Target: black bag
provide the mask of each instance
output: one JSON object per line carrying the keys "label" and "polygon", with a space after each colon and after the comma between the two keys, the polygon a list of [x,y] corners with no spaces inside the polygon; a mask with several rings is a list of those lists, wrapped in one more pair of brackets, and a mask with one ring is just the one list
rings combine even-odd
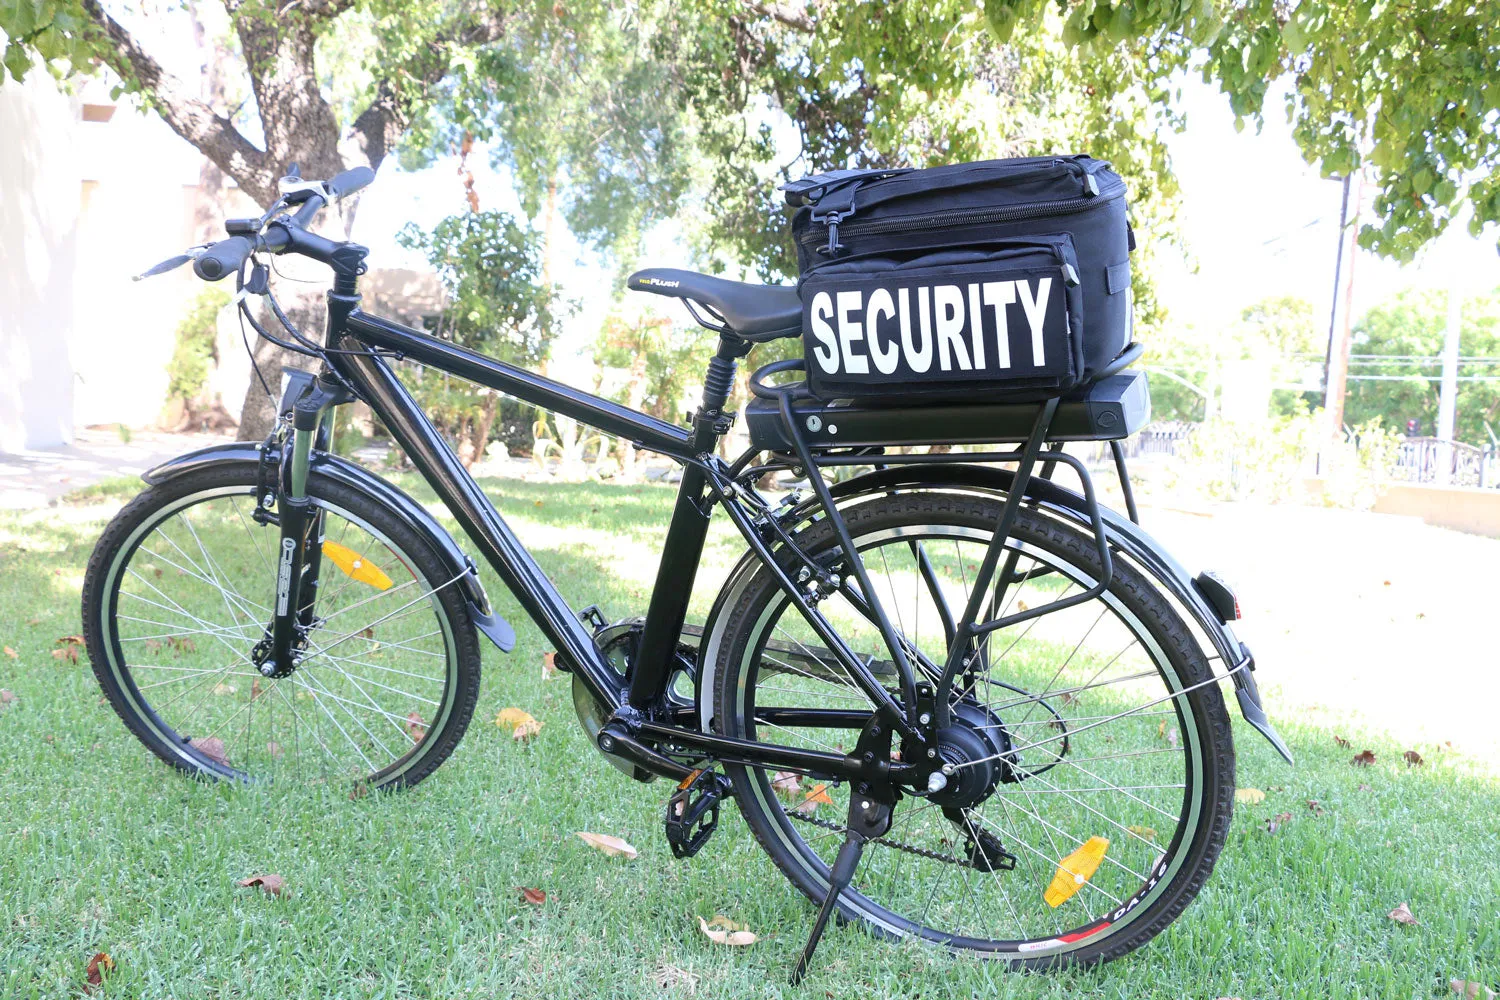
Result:
{"label": "black bag", "polygon": [[1021,400],[1064,394],[1106,367],[1126,347],[1130,336],[1129,259],[1134,240],[1126,220],[1125,184],[1106,164],[1083,155],[984,161],[918,170],[838,171],[810,176],[784,186],[788,203],[799,208],[792,222],[800,269],[804,345],[810,392],[821,398],[953,398],[967,396]]}

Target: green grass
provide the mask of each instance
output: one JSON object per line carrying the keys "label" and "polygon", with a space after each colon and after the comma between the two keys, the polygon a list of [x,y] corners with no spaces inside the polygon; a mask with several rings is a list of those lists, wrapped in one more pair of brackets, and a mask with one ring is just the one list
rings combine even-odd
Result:
{"label": "green grass", "polygon": [[[52,658],[56,638],[79,630],[77,602],[83,567],[103,520],[135,486],[109,483],[50,511],[0,515],[0,642],[18,655],[0,657],[0,685],[19,696],[0,717],[0,997],[76,995],[91,954],[108,951],[118,964],[102,995],[152,997],[648,997],[688,995],[687,985],[658,986],[662,969],[697,975],[698,996],[1331,997],[1443,997],[1449,977],[1492,982],[1500,977],[1500,781],[1477,761],[1433,754],[1421,769],[1401,764],[1401,747],[1374,730],[1344,733],[1378,754],[1376,766],[1356,769],[1328,733],[1276,718],[1300,761],[1288,769],[1249,728],[1238,726],[1239,784],[1266,790],[1264,803],[1240,808],[1213,879],[1181,919],[1147,948],[1101,969],[1040,976],[1015,974],[920,947],[879,942],[853,928],[830,929],[805,987],[793,991],[785,980],[812,919],[812,906],[786,884],[730,808],[712,845],[690,862],[673,862],[659,830],[666,786],[633,784],[593,752],[575,724],[567,680],[540,680],[543,640],[493,580],[489,592],[521,633],[514,654],[485,653],[486,680],[474,726],[453,758],[416,790],[353,800],[328,786],[227,788],[184,779],[143,750],[100,697],[88,667]],[[507,481],[488,485],[572,602],[599,602],[610,618],[643,611],[672,493],[666,488],[533,485]],[[695,917],[721,913],[751,926],[762,939],[749,949],[715,947],[699,934]],[[723,529],[715,533],[694,602],[701,615],[740,547]],[[519,746],[490,721],[507,705],[522,706],[546,724],[539,738]],[[572,835],[580,829],[623,836],[642,851],[634,862],[597,854]],[[287,878],[283,899],[235,887],[235,880],[268,871]],[[514,886],[540,886],[550,897],[539,909],[519,901]],[[1385,913],[1405,900],[1421,924],[1398,926]],[[1263,672],[1316,670],[1316,663],[1276,663]],[[1283,811],[1294,817],[1272,835],[1265,821]]]}

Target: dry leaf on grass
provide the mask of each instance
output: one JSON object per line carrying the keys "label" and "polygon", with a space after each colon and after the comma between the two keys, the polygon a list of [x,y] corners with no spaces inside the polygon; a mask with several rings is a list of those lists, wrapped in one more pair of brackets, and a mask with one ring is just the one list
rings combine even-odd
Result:
{"label": "dry leaf on grass", "polygon": [[1361,791],[1372,791],[1372,788],[1369,784],[1361,783],[1356,790]]}
{"label": "dry leaf on grass", "polygon": [[1388,913],[1389,919],[1402,924],[1409,925],[1416,925],[1418,922],[1417,918],[1413,915],[1406,903],[1403,902],[1394,909]]}
{"label": "dry leaf on grass", "polygon": [[13,659],[19,658],[15,650],[8,646],[4,646],[3,650],[6,656]]}
{"label": "dry leaf on grass", "polygon": [[1176,746],[1178,742],[1178,733],[1176,727],[1168,727],[1167,723],[1164,722],[1159,724],[1157,737],[1164,741],[1170,746]]}
{"label": "dry leaf on grass", "polygon": [[617,837],[586,832],[577,832],[576,836],[592,847],[610,856],[621,856],[631,860],[639,856],[637,849],[622,839]]}
{"label": "dry leaf on grass", "polygon": [[363,782],[356,782],[350,791],[348,797],[352,801],[356,801],[367,796],[370,790],[368,785]]}
{"label": "dry leaf on grass", "polygon": [[92,957],[87,966],[85,992],[92,993],[100,987],[106,974],[114,970],[115,963],[108,953],[99,952]]}
{"label": "dry leaf on grass", "polygon": [[55,642],[60,645],[69,645],[80,646],[84,644],[84,638],[80,635],[72,634],[58,637]]}
{"label": "dry leaf on grass", "polygon": [[280,757],[284,752],[280,744],[274,741],[269,741],[266,745],[267,752],[273,757]]}
{"label": "dry leaf on grass", "polygon": [[237,885],[241,887],[260,887],[267,896],[279,896],[283,894],[284,888],[284,878],[278,874],[260,874],[238,881]]}
{"label": "dry leaf on grass", "polygon": [[426,734],[428,726],[420,713],[413,711],[406,716],[406,729],[411,739],[415,742],[420,742]]}
{"label": "dry leaf on grass", "polygon": [[827,783],[819,783],[807,792],[801,803],[796,807],[796,811],[803,814],[809,814],[815,811],[820,804],[834,805],[833,801],[827,792]]}
{"label": "dry leaf on grass", "polygon": [[1127,831],[1149,842],[1154,842],[1157,835],[1157,830],[1152,827],[1140,825],[1133,825],[1126,827]]}
{"label": "dry leaf on grass", "polygon": [[541,677],[543,681],[548,680],[559,674],[555,662],[556,652],[549,652],[542,653],[542,660]]}
{"label": "dry leaf on grass", "polygon": [[1360,752],[1353,757],[1350,762],[1352,766],[1369,766],[1376,762],[1376,756],[1373,751],[1367,749]]}
{"label": "dry leaf on grass", "polygon": [[1272,834],[1276,833],[1278,829],[1293,818],[1291,813],[1287,812],[1277,813],[1273,818],[1266,820],[1266,826],[1267,832]]}
{"label": "dry leaf on grass", "polygon": [[1409,750],[1404,752],[1403,757],[1404,761],[1410,766],[1422,766],[1425,762],[1421,755],[1416,750]]}
{"label": "dry leaf on grass", "polygon": [[775,772],[772,777],[771,785],[775,792],[787,798],[793,798],[803,791],[800,781],[800,775],[793,772]]}
{"label": "dry leaf on grass", "polygon": [[721,915],[717,915],[710,920],[698,917],[701,931],[713,942],[731,946],[746,946],[755,943],[758,939],[757,935],[747,929],[745,925],[734,922]]}
{"label": "dry leaf on grass", "polygon": [[216,763],[227,766],[228,762],[224,742],[215,736],[190,739],[189,745]]}
{"label": "dry leaf on grass", "polygon": [[523,901],[533,905],[541,905],[545,903],[547,899],[547,895],[545,891],[535,888],[517,886],[516,891],[520,894]]}
{"label": "dry leaf on grass", "polygon": [[1241,788],[1236,790],[1234,795],[1236,802],[1246,805],[1256,805],[1263,801],[1266,797],[1265,792],[1257,788]]}
{"label": "dry leaf on grass", "polygon": [[1449,986],[1451,991],[1469,1000],[1496,1000],[1500,996],[1495,990],[1480,982],[1455,979],[1449,980]]}
{"label": "dry leaf on grass", "polygon": [[0,710],[7,708],[11,704],[18,700],[17,696],[8,689],[0,689]]}
{"label": "dry leaf on grass", "polygon": [[1336,746],[1345,749],[1349,748],[1351,744],[1349,740],[1339,735],[1336,734],[1332,736]]}
{"label": "dry leaf on grass", "polygon": [[56,659],[74,664],[78,662],[79,657],[77,647],[70,645],[52,651],[52,656]]}
{"label": "dry leaf on grass", "polygon": [[1313,799],[1309,799],[1307,802],[1308,809],[1316,815],[1321,815],[1326,811],[1320,804],[1319,800]]}
{"label": "dry leaf on grass", "polygon": [[217,696],[231,695],[237,693],[237,688],[236,686],[221,682],[215,685],[212,693]]}
{"label": "dry leaf on grass", "polygon": [[518,708],[508,707],[501,710],[495,718],[495,725],[512,732],[513,740],[524,741],[536,735],[541,729],[543,724],[528,713]]}

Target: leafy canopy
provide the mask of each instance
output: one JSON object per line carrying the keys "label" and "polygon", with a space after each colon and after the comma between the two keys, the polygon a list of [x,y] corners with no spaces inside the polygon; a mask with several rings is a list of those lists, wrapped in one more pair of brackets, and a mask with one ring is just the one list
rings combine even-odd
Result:
{"label": "leafy canopy", "polygon": [[1197,69],[1206,82],[1217,82],[1237,117],[1260,122],[1272,88],[1286,85],[1285,111],[1303,155],[1330,177],[1369,168],[1376,185],[1375,221],[1361,228],[1361,246],[1405,261],[1466,211],[1473,234],[1500,218],[1500,10],[1492,3],[1452,0],[1430,4],[1360,0],[985,0],[985,12],[998,38],[1022,37],[1046,10],[1060,8],[1065,16],[1063,40],[1087,59],[1110,58],[1132,52],[1157,100],[1167,101],[1173,79],[1184,70]]}

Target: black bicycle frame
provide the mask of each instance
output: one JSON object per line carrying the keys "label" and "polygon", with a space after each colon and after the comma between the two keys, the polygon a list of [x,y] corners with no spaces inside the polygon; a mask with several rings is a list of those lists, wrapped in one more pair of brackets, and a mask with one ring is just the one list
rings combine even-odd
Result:
{"label": "black bicycle frame", "polygon": [[[899,761],[816,752],[728,738],[679,724],[672,712],[648,718],[644,710],[660,704],[671,676],[713,504],[720,501],[748,543],[835,658],[873,702],[870,712],[818,713],[798,722],[823,725],[838,721],[857,731],[877,720],[902,737],[927,742],[906,711],[852,651],[778,563],[754,518],[737,500],[748,499],[726,464],[713,453],[728,424],[721,413],[733,383],[736,362],[752,345],[731,335],[722,335],[692,430],[686,430],[594,395],[362,311],[354,279],[340,275],[329,297],[327,365],[366,401],[504,583],[592,695],[627,725],[601,730],[599,747],[631,758],[655,773],[681,779],[691,769],[639,743],[636,737],[669,743],[680,753],[838,778],[886,783],[900,780],[915,768]],[[583,622],[475,482],[391,368],[387,356],[413,361],[564,415],[682,463],[684,471],[628,686],[624,685]],[[898,645],[895,655],[904,691],[911,690],[912,677]]]}

